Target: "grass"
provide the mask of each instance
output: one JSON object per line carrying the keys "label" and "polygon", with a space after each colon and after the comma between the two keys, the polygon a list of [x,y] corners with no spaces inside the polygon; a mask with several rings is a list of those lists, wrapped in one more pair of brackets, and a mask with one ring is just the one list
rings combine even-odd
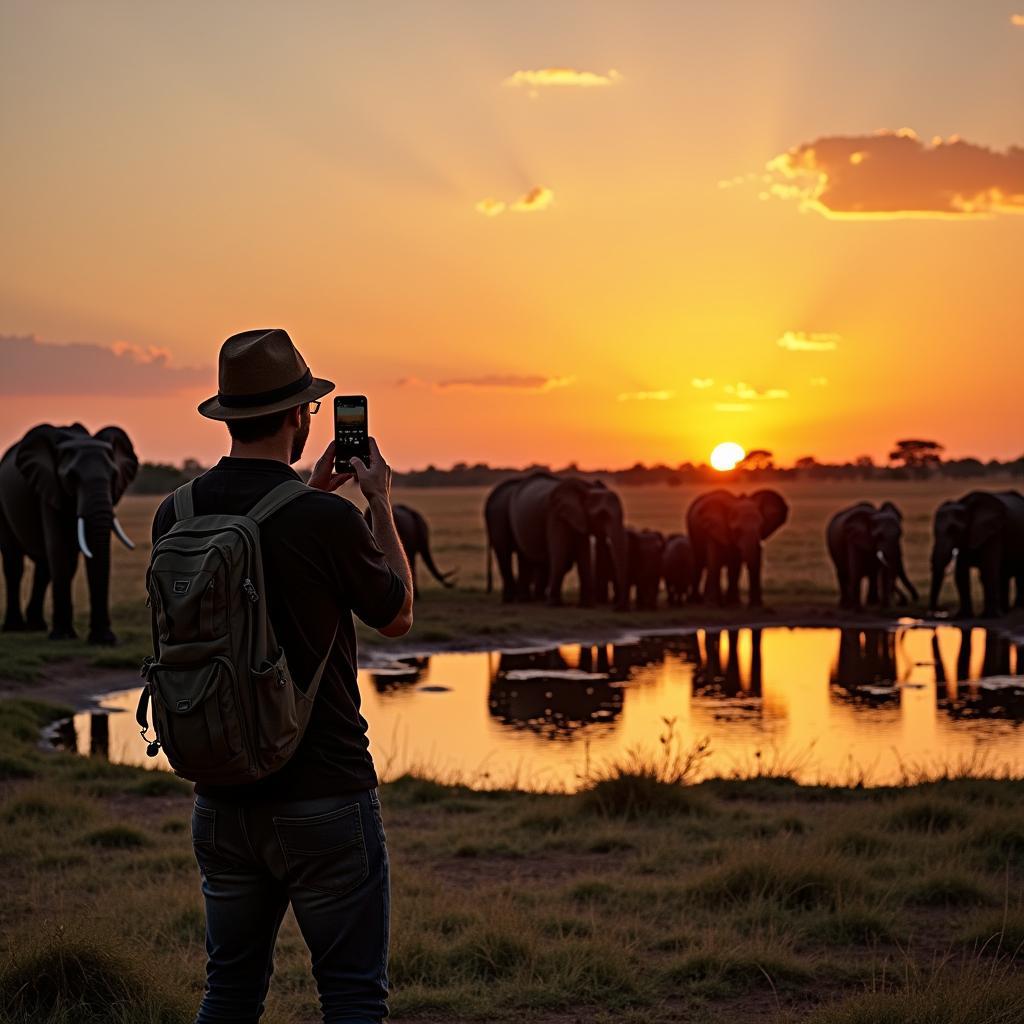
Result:
{"label": "grass", "polygon": [[[1021,1020],[1024,992],[1016,972],[1024,955],[1024,871],[1019,852],[1024,783],[1010,779],[943,779],[903,789],[804,788],[782,778],[728,779],[692,784],[692,757],[675,749],[670,725],[657,763],[637,757],[601,767],[576,795],[475,790],[405,775],[381,790],[393,870],[392,1009],[397,1022],[513,1021],[744,1022],[999,1024]],[[1,701],[0,754],[30,766],[34,775],[0,781],[0,935],[0,1024],[187,1024],[197,1004],[203,983],[203,912],[187,826],[191,797],[178,779],[159,784],[150,773],[37,749],[38,728],[62,710],[29,701]],[[266,1020],[294,1024],[316,1018],[316,996],[304,945],[290,914],[282,928]]]}
{"label": "grass", "polygon": [[[504,638],[608,635],[636,624],[651,628],[707,623],[742,621],[747,612],[706,607],[673,609],[628,613],[571,607],[575,577],[567,579],[566,607],[555,613],[543,606],[501,606],[497,593],[484,595],[486,568],[482,510],[487,491],[482,488],[396,489],[394,499],[420,509],[429,521],[435,560],[442,569],[458,568],[458,588],[444,591],[420,566],[422,597],[416,609],[416,623],[405,644],[461,645],[474,638],[499,642]],[[970,489],[954,480],[889,482],[790,482],[779,487],[791,503],[790,520],[766,546],[765,595],[768,616],[790,613],[835,616],[836,584],[824,543],[824,528],[832,513],[856,500],[895,500],[904,512],[904,555],[910,576],[926,601],[932,514],[941,501]],[[128,496],[119,504],[118,517],[138,545],[131,553],[115,542],[112,557],[111,598],[114,626],[121,642],[114,648],[94,648],[85,643],[88,606],[84,572],[77,573],[74,597],[80,640],[49,642],[43,634],[0,634],[0,675],[9,680],[33,680],[58,661],[69,661],[91,668],[135,668],[149,651],[149,618],[144,603],[144,575],[150,552],[150,525],[159,497]],[[682,487],[619,488],[629,523],[669,531],[682,529],[687,505],[701,489]],[[382,642],[375,632],[360,628],[361,644],[372,645]],[[948,582],[944,596],[948,606],[954,599]],[[1007,484],[998,480],[985,483],[994,489]],[[27,599],[30,572],[22,585]],[[923,612],[922,605],[899,612]]]}

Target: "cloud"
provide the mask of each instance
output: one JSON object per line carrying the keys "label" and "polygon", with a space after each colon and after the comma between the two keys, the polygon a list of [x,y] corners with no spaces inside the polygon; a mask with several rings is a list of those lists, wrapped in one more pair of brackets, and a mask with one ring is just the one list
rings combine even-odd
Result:
{"label": "cloud", "polygon": [[696,389],[703,390],[711,388],[714,384],[714,379],[710,378],[693,378],[691,381],[691,386]]}
{"label": "cloud", "polygon": [[168,394],[203,384],[213,386],[213,370],[206,368],[172,366],[166,349],[144,348],[125,342],[103,345],[92,343],[43,343],[34,336],[0,336],[0,395],[77,395],[148,396]]}
{"label": "cloud", "polygon": [[486,198],[479,201],[475,204],[475,209],[485,216],[492,217],[502,214],[507,208],[507,204],[503,201],[492,198]]}
{"label": "cloud", "polygon": [[508,202],[490,197],[481,200],[475,204],[475,209],[484,216],[494,217],[506,212],[538,212],[549,208],[554,200],[553,190],[543,186],[535,186],[519,198]]}
{"label": "cloud", "polygon": [[446,379],[438,382],[437,387],[444,389],[451,388],[484,389],[508,389],[538,391],[546,391],[569,386],[575,381],[575,377],[547,377],[539,375],[507,375],[494,374],[475,377]]}
{"label": "cloud", "polygon": [[753,406],[746,403],[716,403],[713,407],[715,411],[731,413],[742,413],[752,411]]}
{"label": "cloud", "polygon": [[802,207],[834,219],[926,217],[961,218],[972,215],[991,215],[997,212],[1024,212],[1024,147],[1010,146],[1004,153],[951,136],[947,141],[937,137],[929,144],[921,140],[911,129],[884,130],[871,135],[825,137],[793,148],[768,162],[769,194],[798,201]]}
{"label": "cloud", "polygon": [[649,391],[627,392],[621,393],[617,395],[617,401],[667,401],[674,397],[675,391],[660,390],[658,391]]}
{"label": "cloud", "polygon": [[786,331],[777,341],[778,346],[789,351],[816,352],[835,351],[838,347],[840,338],[838,334],[826,332],[812,333],[800,331]]}
{"label": "cloud", "polygon": [[739,382],[734,385],[726,385],[724,389],[726,393],[744,402],[770,400],[784,400],[790,397],[788,390],[777,388],[765,389],[752,387],[744,382]]}
{"label": "cloud", "polygon": [[535,94],[537,89],[551,87],[596,88],[607,87],[620,81],[622,77],[614,68],[605,74],[563,67],[528,70],[518,70],[504,80],[503,84],[510,87],[527,87]]}
{"label": "cloud", "polygon": [[824,376],[815,376],[810,379],[809,383],[811,387],[820,388],[828,386],[829,382],[828,378]]}

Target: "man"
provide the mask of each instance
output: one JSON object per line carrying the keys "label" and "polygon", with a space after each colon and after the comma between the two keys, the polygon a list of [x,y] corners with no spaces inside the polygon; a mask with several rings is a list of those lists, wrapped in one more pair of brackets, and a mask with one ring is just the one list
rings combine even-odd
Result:
{"label": "man", "polygon": [[[352,613],[386,637],[400,637],[412,627],[413,594],[410,570],[394,526],[389,495],[391,471],[371,437],[369,465],[353,458],[353,474],[335,474],[333,440],[319,459],[308,482],[311,489],[275,513],[259,528],[269,617],[297,685],[304,690],[331,646],[305,735],[285,767],[255,783],[233,786],[197,784],[191,831],[206,905],[207,986],[195,1024],[258,1021],[269,986],[276,935],[289,902],[310,952],[325,1022],[380,1022],[386,1015],[389,914],[389,870],[375,774],[360,710]],[[259,330],[240,333],[226,340],[219,355],[219,393],[198,406],[201,415],[225,422],[232,439],[230,453],[193,483],[195,514],[244,514],[280,482],[297,477],[290,465],[300,459],[319,400],[335,388],[332,382],[314,377],[284,330]],[[331,493],[354,476],[372,511],[372,530],[352,503]],[[154,542],[175,524],[171,496],[160,505],[152,525]]]}

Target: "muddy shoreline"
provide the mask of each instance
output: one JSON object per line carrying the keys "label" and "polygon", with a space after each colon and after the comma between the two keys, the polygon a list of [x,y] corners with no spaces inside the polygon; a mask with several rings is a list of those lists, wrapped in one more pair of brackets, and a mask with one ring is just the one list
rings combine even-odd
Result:
{"label": "muddy shoreline", "polygon": [[[473,633],[453,640],[360,644],[359,668],[383,668],[403,658],[422,657],[442,653],[502,652],[548,648],[565,644],[622,643],[648,636],[684,635],[700,629],[783,628],[860,628],[893,629],[899,627],[928,628],[942,625],[993,630],[1017,642],[1024,642],[1024,616],[1018,614],[999,620],[973,619],[965,620],[920,616],[861,614],[815,606],[780,609],[739,610],[734,614],[699,618],[687,615],[676,625],[645,626],[633,618],[617,629],[568,627],[561,631],[538,631],[509,634]],[[45,667],[34,680],[11,679],[0,672],[0,699],[23,697],[71,706],[76,712],[101,709],[100,697],[111,692],[140,686],[139,672],[129,668],[98,668],[81,659],[67,659]]]}

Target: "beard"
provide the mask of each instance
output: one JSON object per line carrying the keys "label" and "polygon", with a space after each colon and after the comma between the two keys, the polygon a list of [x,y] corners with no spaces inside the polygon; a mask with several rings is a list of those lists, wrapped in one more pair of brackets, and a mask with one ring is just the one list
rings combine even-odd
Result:
{"label": "beard", "polygon": [[294,464],[301,458],[310,430],[310,416],[307,408],[302,411],[301,418],[301,424],[293,439],[290,457],[290,464]]}

